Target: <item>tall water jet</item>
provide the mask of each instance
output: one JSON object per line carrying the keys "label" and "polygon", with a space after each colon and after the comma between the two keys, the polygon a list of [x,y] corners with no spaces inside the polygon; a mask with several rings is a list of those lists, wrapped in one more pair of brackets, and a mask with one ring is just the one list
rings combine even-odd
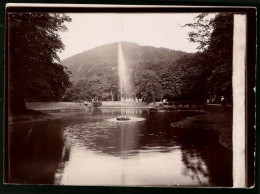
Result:
{"label": "tall water jet", "polygon": [[127,73],[127,70],[125,61],[123,53],[121,41],[120,43],[119,41],[118,46],[118,70],[119,78],[120,96],[120,101],[122,101],[129,97],[129,92],[130,88],[129,77]]}
{"label": "tall water jet", "polygon": [[[124,57],[121,41],[118,44],[118,69],[119,83],[120,93],[121,109],[122,107],[123,101],[128,101],[132,99],[133,100],[131,92],[132,92],[132,90],[127,69],[126,64]],[[121,114],[122,116],[115,118],[108,119],[109,121],[114,122],[131,122],[144,121],[145,119],[146,118],[142,118],[130,116],[125,116],[123,112],[125,111],[122,108],[121,110]]]}

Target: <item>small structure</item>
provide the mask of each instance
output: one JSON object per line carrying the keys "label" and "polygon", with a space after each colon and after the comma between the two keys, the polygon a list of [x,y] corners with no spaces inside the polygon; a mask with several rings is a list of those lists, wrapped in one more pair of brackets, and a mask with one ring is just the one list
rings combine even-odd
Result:
{"label": "small structure", "polygon": [[118,117],[117,120],[120,121],[126,121],[131,119],[128,117],[123,117],[125,116],[121,117]]}

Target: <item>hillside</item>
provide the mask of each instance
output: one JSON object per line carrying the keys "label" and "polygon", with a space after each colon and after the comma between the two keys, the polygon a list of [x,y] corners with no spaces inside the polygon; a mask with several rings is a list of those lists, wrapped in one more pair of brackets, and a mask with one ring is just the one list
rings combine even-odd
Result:
{"label": "hillside", "polygon": [[[77,82],[78,80],[85,79],[94,74],[102,74],[117,70],[117,61],[118,43],[111,43],[94,48],[68,58],[63,60],[62,63],[65,66],[71,71],[71,80]],[[156,72],[161,69],[165,66],[173,63],[173,62],[186,55],[191,55],[184,52],[171,50],[164,48],[157,48],[149,46],[141,46],[135,43],[126,42],[122,42],[122,47],[126,63],[130,70],[134,67],[139,64],[145,64],[147,69],[148,68]]]}

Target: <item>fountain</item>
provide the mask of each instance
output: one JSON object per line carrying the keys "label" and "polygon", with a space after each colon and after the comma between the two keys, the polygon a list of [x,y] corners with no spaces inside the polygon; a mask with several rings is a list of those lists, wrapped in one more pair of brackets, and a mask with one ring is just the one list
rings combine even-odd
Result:
{"label": "fountain", "polygon": [[[119,42],[118,45],[118,72],[119,80],[120,96],[121,106],[122,108],[122,103],[126,101],[130,101],[128,100],[133,98],[131,98],[131,86],[129,78],[127,71],[126,65],[125,61],[121,42]],[[121,116],[116,118],[109,119],[109,121],[116,122],[133,122],[146,120],[144,118],[134,117],[131,116],[131,117],[124,115]]]}
{"label": "fountain", "polygon": [[127,121],[131,119],[128,117],[126,117],[122,116],[124,117],[118,117],[117,120],[120,121]]}
{"label": "fountain", "polygon": [[[122,49],[122,45],[120,41],[118,44],[118,71],[119,79],[120,95],[121,107],[122,105],[122,101],[124,101],[123,95],[123,93],[126,100],[126,90],[129,82],[127,73],[126,68],[124,57]],[[125,117],[124,116],[116,118],[117,121],[129,121],[130,119],[129,117]]]}
{"label": "fountain", "polygon": [[129,98],[130,100],[131,94],[130,95],[131,87],[128,74],[127,71],[126,65],[123,53],[121,41],[120,43],[119,41],[118,46],[118,74],[119,78],[120,96],[120,101],[128,101]]}

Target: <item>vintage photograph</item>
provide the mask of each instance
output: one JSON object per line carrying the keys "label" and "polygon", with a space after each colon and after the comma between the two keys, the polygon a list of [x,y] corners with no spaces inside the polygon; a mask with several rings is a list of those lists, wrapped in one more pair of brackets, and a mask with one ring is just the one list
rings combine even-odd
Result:
{"label": "vintage photograph", "polygon": [[[246,14],[229,12],[135,13],[119,13],[21,12],[8,12],[7,17],[7,53],[8,111],[7,150],[5,182],[13,184],[93,185],[100,186],[161,186],[234,187],[233,158],[233,146],[234,86],[234,53],[240,56],[238,63],[245,58],[245,21]],[[235,39],[236,27],[238,27],[239,39]],[[235,47],[242,48],[241,52],[236,53]]]}

